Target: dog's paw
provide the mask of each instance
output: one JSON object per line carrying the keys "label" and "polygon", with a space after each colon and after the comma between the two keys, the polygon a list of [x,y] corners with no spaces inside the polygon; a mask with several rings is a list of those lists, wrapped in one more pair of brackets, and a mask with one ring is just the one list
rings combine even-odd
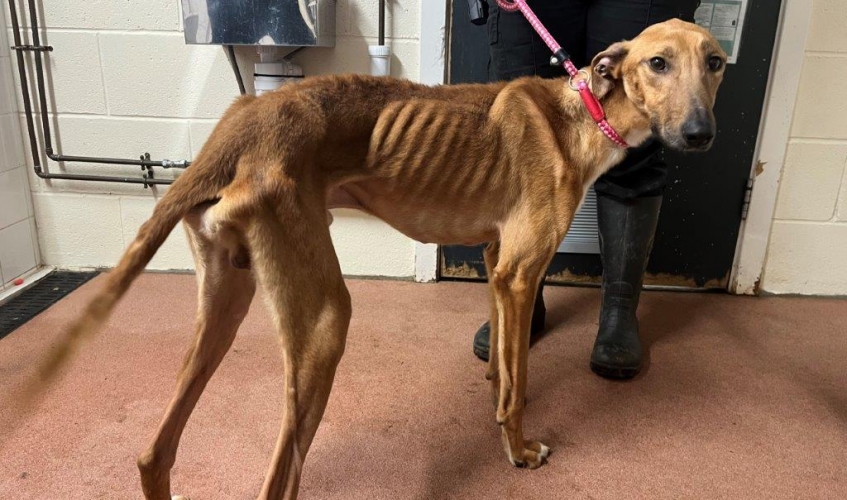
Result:
{"label": "dog's paw", "polygon": [[171,500],[190,500],[190,498],[186,496],[178,495],[173,495]]}
{"label": "dog's paw", "polygon": [[514,467],[523,468],[534,469],[543,465],[550,453],[550,448],[539,442],[528,441],[524,443],[523,457],[510,457],[510,461]]}

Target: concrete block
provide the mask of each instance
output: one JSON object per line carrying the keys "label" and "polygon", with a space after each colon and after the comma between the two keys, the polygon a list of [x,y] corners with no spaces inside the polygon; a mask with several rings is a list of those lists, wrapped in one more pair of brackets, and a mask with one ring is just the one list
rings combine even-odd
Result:
{"label": "concrete block", "polygon": [[181,34],[138,34],[104,33],[99,35],[107,97],[111,115],[163,117],[204,118],[218,118],[238,95],[237,84],[223,50],[218,46],[206,46],[186,45]]}
{"label": "concrete block", "polygon": [[41,266],[43,261],[39,244],[37,226],[35,216],[33,210],[33,215],[28,218],[31,238],[33,245],[36,262],[36,267]]}
{"label": "concrete block", "polygon": [[[334,48],[315,48],[295,56],[295,61],[303,67],[306,75],[312,75],[336,73],[370,73],[370,60],[367,50],[368,45],[377,43],[377,40],[357,37],[346,37]],[[419,45],[417,41],[405,40],[389,40],[392,52],[391,69],[392,76],[416,80],[419,75]]]}
{"label": "concrete block", "polygon": [[840,184],[841,188],[840,189],[837,212],[836,215],[837,220],[842,221],[847,221],[847,168],[846,168]]}
{"label": "concrete block", "polygon": [[791,134],[795,138],[812,138],[847,139],[847,122],[844,118],[847,114],[847,87],[843,83],[847,78],[847,55],[825,55],[815,54],[806,56],[802,70]]}
{"label": "concrete block", "polygon": [[8,282],[35,268],[37,260],[30,230],[30,220],[27,219],[0,230],[0,265],[4,281]]}
{"label": "concrete block", "polygon": [[0,48],[0,52],[3,56],[7,56],[10,54],[9,49],[10,45],[9,42],[9,38],[6,27],[10,25],[8,13],[8,5],[4,2],[0,7],[0,11],[3,15],[2,18],[3,22],[0,26]]}
{"label": "concrete block", "polygon": [[[101,30],[135,30],[156,31],[165,30],[176,31],[178,27],[178,0],[89,0],[85,1],[53,0],[41,0],[43,15],[39,25],[49,28],[67,28]],[[22,26],[29,26],[28,16],[21,16],[21,7],[18,12]]]}
{"label": "concrete block", "polygon": [[26,180],[26,174],[23,167],[0,173],[0,229],[5,228],[26,219],[29,216],[27,207],[28,201],[27,195],[28,187]]}
{"label": "concrete block", "polygon": [[776,215],[776,219],[828,221],[832,218],[837,203],[839,188],[847,159],[847,143],[817,142],[794,141],[789,145],[781,180]]}
{"label": "concrete block", "polygon": [[9,121],[7,117],[14,116],[10,114],[0,115],[0,172],[8,171],[16,167],[14,160],[7,157],[5,144],[7,141],[3,138],[8,132],[7,128],[11,126],[7,124]]}
{"label": "concrete block", "polygon": [[771,293],[791,293],[813,295],[847,295],[847,268],[844,264],[844,250],[847,246],[847,224],[781,221],[775,221],[771,233],[771,239],[761,289]]}
{"label": "concrete block", "polygon": [[74,268],[81,267],[111,267],[115,265],[124,249],[120,201],[117,196],[85,195],[58,193],[36,193],[33,198],[41,253],[44,264],[53,266]]}
{"label": "concrete block", "polygon": [[[180,223],[173,231],[147,267],[147,269],[160,270],[194,270],[194,263],[184,229]],[[120,199],[124,244],[127,248],[135,238],[140,227],[152,214],[156,201],[150,198],[125,197]]]}
{"label": "concrete block", "polygon": [[847,3],[842,0],[814,0],[813,9],[806,50],[813,51],[836,52],[847,52],[847,13]]}
{"label": "concrete block", "polygon": [[13,114],[0,115],[0,172],[16,168],[24,165],[22,138],[17,117],[14,113]]}
{"label": "concrete block", "polygon": [[141,153],[149,152],[154,159],[190,159],[189,126],[186,120],[165,120],[137,118],[118,118],[63,115],[59,117],[58,124],[60,135],[53,140],[68,154],[92,156],[104,156],[120,158],[138,158]]}
{"label": "concrete block", "polygon": [[32,190],[28,178],[28,173],[30,169],[26,166],[22,166],[21,175],[23,179],[26,202],[27,217],[31,218],[34,217],[34,211],[32,199]]}
{"label": "concrete block", "polygon": [[[44,57],[45,83],[48,89],[48,108],[50,113],[67,113],[106,114],[107,110],[98,44],[98,35],[93,33],[52,31],[47,34],[42,42],[54,46],[54,50]],[[16,59],[12,61],[17,109],[24,110]],[[37,91],[35,83],[34,70],[30,66],[30,99],[34,110],[38,110]]]}
{"label": "concrete block", "polygon": [[[394,39],[416,39],[420,38],[419,1],[413,0],[394,0],[386,2],[386,37]],[[343,34],[348,35],[374,38],[378,37],[378,21],[379,17],[378,0],[348,0],[345,14],[347,25]]]}
{"label": "concrete block", "polygon": [[[22,136],[23,162],[26,167],[30,188],[32,192],[40,191],[42,187],[42,180],[35,175],[33,170],[33,166],[26,126],[26,121],[23,114],[19,114],[17,122]],[[37,134],[40,142],[41,136],[40,131]],[[42,153],[42,157],[47,158]]]}
{"label": "concrete block", "polygon": [[199,153],[208,138],[214,129],[218,122],[216,121],[191,121],[189,125],[190,129],[190,135],[192,158],[195,158]]}
{"label": "concrete block", "polygon": [[401,234],[380,220],[357,211],[340,209],[332,211],[335,220],[330,228],[333,241],[343,273],[347,275],[401,277],[414,277],[414,241]]}
{"label": "concrete block", "polygon": [[17,87],[12,72],[13,67],[11,62],[11,58],[5,57],[0,57],[0,115],[17,112]]}
{"label": "concrete block", "polygon": [[350,14],[349,16],[350,8],[350,0],[337,0],[336,7],[336,35],[341,36],[350,34]]}
{"label": "concrete block", "polygon": [[403,78],[418,82],[420,78],[420,49],[418,41],[392,40],[391,44],[392,50],[391,75],[399,78]]}

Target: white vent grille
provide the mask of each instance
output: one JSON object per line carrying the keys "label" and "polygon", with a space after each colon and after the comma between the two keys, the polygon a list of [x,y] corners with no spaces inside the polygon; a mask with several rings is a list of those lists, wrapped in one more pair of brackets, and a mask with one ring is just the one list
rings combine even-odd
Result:
{"label": "white vent grille", "polygon": [[569,230],[565,238],[558,249],[559,253],[600,254],[598,229],[597,220],[597,200],[595,191],[590,187],[583,204],[576,214]]}

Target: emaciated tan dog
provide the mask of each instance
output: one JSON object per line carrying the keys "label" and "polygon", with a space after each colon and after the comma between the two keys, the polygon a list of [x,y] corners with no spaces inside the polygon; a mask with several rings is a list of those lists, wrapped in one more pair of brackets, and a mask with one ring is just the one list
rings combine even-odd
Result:
{"label": "emaciated tan dog", "polygon": [[[513,466],[540,467],[550,451],[544,444],[524,438],[522,425],[531,311],[537,287],[589,186],[626,154],[599,130],[566,80],[526,78],[507,83],[429,87],[395,79],[354,76],[315,77],[259,98],[242,97],[226,112],[193,165],[169,189],[90,305],[41,371],[45,379],[55,375],[82,338],[94,333],[176,225],[184,219],[196,263],[199,291],[196,338],[180,374],[176,391],[150,447],[137,460],[147,500],[171,499],[170,474],[183,428],[203,389],[231,345],[259,282],[278,332],[285,370],[284,407],[280,433],[260,499],[296,499],[303,463],[326,406],[337,365],[343,352],[352,307],[328,231],[328,208],[354,207],[375,215],[415,240],[443,244],[489,243],[484,255],[490,283],[491,357],[486,377],[490,380],[505,453]],[[655,134],[675,150],[705,150],[711,145],[715,128],[712,109],[727,57],[707,30],[675,19],[648,28],[634,40],[614,44],[591,61],[591,87],[605,107],[610,124],[633,146]]]}

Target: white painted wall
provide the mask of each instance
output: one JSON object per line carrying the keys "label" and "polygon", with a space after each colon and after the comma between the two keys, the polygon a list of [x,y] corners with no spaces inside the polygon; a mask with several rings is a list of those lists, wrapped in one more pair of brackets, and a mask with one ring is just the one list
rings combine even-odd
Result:
{"label": "white painted wall", "polygon": [[[64,154],[135,158],[148,151],[154,159],[190,159],[197,154],[217,119],[239,92],[223,50],[216,46],[187,46],[182,38],[180,0],[43,0],[43,42],[56,47],[49,57],[52,119],[59,133],[53,139]],[[144,190],[142,186],[41,180],[29,172],[43,263],[68,268],[113,266],[141,223],[148,217],[163,188]],[[331,231],[345,274],[408,277],[415,275],[415,243],[374,218],[350,211],[338,211]],[[377,43],[377,0],[337,0],[337,47],[309,49],[294,57],[309,75],[334,72],[368,72],[367,45]],[[391,71],[396,76],[419,79],[420,0],[390,0],[386,25],[393,56]],[[176,230],[148,268],[153,269],[189,269],[193,266],[183,233]],[[71,164],[65,165],[67,172],[139,175],[138,168]],[[240,49],[239,57],[248,84],[251,79],[253,58],[250,49]],[[60,171],[60,166],[50,162],[51,171]]]}
{"label": "white painted wall", "polygon": [[847,3],[842,0],[813,0],[812,16],[791,131],[779,192],[761,288],[766,292],[835,295],[847,295],[847,87],[844,83],[847,78]]}
{"label": "white painted wall", "polygon": [[4,290],[12,289],[14,280],[31,272],[35,269],[39,261],[34,218],[18,120],[16,103],[14,95],[16,90],[12,76],[12,67],[4,17],[0,39],[0,296]]}

